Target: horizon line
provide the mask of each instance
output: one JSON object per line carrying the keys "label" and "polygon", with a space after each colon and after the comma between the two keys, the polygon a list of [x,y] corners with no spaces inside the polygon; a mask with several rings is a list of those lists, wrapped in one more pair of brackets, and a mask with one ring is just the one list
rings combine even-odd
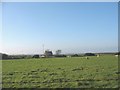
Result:
{"label": "horizon line", "polygon": [[[118,53],[120,51],[105,51],[103,52],[86,52],[74,53],[60,53],[63,54],[78,54],[91,53]],[[0,54],[5,54],[12,55],[35,55],[35,53],[33,53],[29,54],[31,53],[25,54],[26,53],[22,54],[23,53],[15,54],[10,54],[2,52],[0,52]],[[37,54],[42,55],[42,53],[36,53]]]}

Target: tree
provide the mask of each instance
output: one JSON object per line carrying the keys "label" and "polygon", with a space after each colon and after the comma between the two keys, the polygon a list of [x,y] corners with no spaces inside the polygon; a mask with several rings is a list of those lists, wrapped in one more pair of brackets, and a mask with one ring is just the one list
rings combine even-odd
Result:
{"label": "tree", "polygon": [[73,57],[78,57],[79,55],[78,54],[74,54],[74,55],[71,56]]}
{"label": "tree", "polygon": [[1,54],[0,57],[2,55],[2,59],[8,59],[8,55],[7,54]]}
{"label": "tree", "polygon": [[33,58],[39,58],[39,54],[38,56],[37,54],[32,57]]}
{"label": "tree", "polygon": [[93,53],[85,53],[84,56],[97,56]]}
{"label": "tree", "polygon": [[57,50],[56,53],[56,55],[60,55],[61,54],[61,50]]}

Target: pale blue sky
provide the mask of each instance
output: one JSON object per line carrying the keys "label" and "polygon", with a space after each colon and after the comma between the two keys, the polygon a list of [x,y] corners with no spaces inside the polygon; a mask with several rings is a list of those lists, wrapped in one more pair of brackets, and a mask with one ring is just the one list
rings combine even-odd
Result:
{"label": "pale blue sky", "polygon": [[1,2],[119,2],[119,0],[1,0]]}
{"label": "pale blue sky", "polygon": [[0,3],[0,53],[2,50],[2,3]]}
{"label": "pale blue sky", "polygon": [[117,2],[107,3],[83,3],[79,2],[75,3],[29,3],[22,2],[24,3],[3,3],[3,22],[2,45],[3,43],[2,51],[9,54],[29,54],[42,53],[42,44],[46,45],[45,46],[45,49],[49,49],[53,51],[58,50],[56,49],[61,49],[63,53],[74,53],[95,52],[106,52],[117,51],[118,37],[118,6]]}

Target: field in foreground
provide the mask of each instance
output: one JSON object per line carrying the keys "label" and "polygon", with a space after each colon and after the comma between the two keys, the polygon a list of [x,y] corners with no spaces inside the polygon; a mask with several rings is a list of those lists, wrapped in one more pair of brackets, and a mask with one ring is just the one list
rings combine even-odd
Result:
{"label": "field in foreground", "polygon": [[117,75],[118,69],[118,58],[113,55],[102,55],[104,56],[96,57],[97,56],[90,57],[87,59],[81,57],[61,58],[49,58],[33,59],[5,60],[2,61],[2,76],[3,88],[15,88],[13,87],[20,88],[117,88],[118,86],[118,73]]}

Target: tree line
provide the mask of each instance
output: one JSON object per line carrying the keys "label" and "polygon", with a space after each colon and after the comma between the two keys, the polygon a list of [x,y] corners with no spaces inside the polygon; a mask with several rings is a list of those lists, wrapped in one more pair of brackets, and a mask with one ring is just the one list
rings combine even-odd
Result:
{"label": "tree line", "polygon": [[39,54],[31,55],[11,55],[0,53],[0,59],[6,60],[9,59],[21,59],[34,58],[44,58],[57,57],[78,57],[91,56],[96,56],[102,54],[107,54],[120,55],[120,52],[114,53],[91,53],[77,54],[61,54],[62,51],[61,50],[57,50],[55,55],[54,53],[53,55],[52,51],[48,50],[46,50],[44,54],[40,55]]}

